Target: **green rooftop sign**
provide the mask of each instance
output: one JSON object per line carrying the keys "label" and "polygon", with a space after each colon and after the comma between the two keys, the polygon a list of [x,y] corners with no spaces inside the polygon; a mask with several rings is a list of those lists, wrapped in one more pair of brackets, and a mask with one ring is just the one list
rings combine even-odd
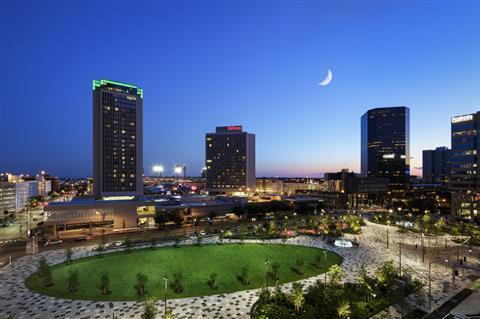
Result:
{"label": "green rooftop sign", "polygon": [[103,79],[99,80],[93,80],[92,85],[92,89],[94,90],[101,87],[105,85],[111,84],[119,86],[127,87],[128,88],[132,88],[137,90],[137,94],[141,96],[143,99],[143,89],[140,88],[135,85],[130,84],[121,82]]}

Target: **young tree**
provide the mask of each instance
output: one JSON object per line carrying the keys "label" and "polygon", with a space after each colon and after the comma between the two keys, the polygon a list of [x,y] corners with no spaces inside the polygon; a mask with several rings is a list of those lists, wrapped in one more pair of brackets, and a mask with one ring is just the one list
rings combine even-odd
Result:
{"label": "young tree", "polygon": [[344,272],[341,267],[335,264],[331,266],[328,272],[329,281],[329,285],[332,286],[336,286],[340,284],[344,276]]}
{"label": "young tree", "polygon": [[141,314],[141,319],[154,319],[157,317],[158,311],[155,304],[155,300],[152,298],[148,298],[150,299],[146,299],[144,305],[144,310],[142,316]]}
{"label": "young tree", "polygon": [[105,249],[105,247],[103,243],[100,243],[96,246],[95,250],[97,254],[97,257],[102,257],[102,255]]}
{"label": "young tree", "polygon": [[175,317],[173,313],[173,310],[170,308],[168,308],[165,315],[165,319],[174,319]]}
{"label": "young tree", "polygon": [[179,242],[180,244],[180,239],[177,237],[175,237],[174,243],[174,247],[177,248],[179,248],[180,247]]}
{"label": "young tree", "polygon": [[224,240],[224,236],[225,236],[223,232],[219,232],[221,233],[218,235],[218,244],[221,245],[222,245]]}
{"label": "young tree", "polygon": [[176,273],[174,274],[173,287],[175,292],[177,293],[181,293],[183,290],[182,283],[183,275],[180,273]]}
{"label": "young tree", "polygon": [[386,287],[390,287],[392,285],[397,273],[392,260],[386,262],[380,267],[375,271],[375,276],[380,286]]}
{"label": "young tree", "polygon": [[249,267],[247,266],[243,266],[241,270],[241,272],[238,278],[240,279],[240,280],[244,285],[248,285],[250,283],[249,278]]}
{"label": "young tree", "polygon": [[300,259],[296,261],[295,270],[298,274],[303,274],[304,272],[304,266],[305,264],[303,260],[301,259]]}
{"label": "young tree", "polygon": [[150,249],[154,250],[152,249],[155,249],[156,242],[155,238],[154,238],[151,236],[149,237]]}
{"label": "young tree", "polygon": [[130,253],[131,251],[132,242],[131,241],[128,237],[125,237],[123,245],[125,246],[125,253]]}
{"label": "young tree", "polygon": [[197,235],[196,241],[196,245],[199,246],[201,246],[203,237],[199,234],[200,235]]}
{"label": "young tree", "polygon": [[216,289],[217,287],[217,280],[216,282],[217,275],[216,273],[212,273],[210,276],[209,281],[208,279],[208,284],[211,289]]}
{"label": "young tree", "polygon": [[101,275],[100,280],[100,289],[103,295],[106,295],[110,293],[110,291],[109,287],[110,281],[109,274],[106,272],[105,272]]}
{"label": "young tree", "polygon": [[292,298],[294,306],[296,312],[300,312],[301,308],[302,308],[305,301],[305,299],[303,295],[302,286],[303,288],[302,284],[294,282],[292,286],[293,290]]}
{"label": "young tree", "polygon": [[65,252],[66,262],[69,266],[72,262],[73,251],[72,248],[67,248],[66,250],[65,248]]}
{"label": "young tree", "polygon": [[146,284],[148,280],[148,278],[146,274],[138,272],[136,276],[136,283],[134,287],[137,292],[137,295],[141,296],[145,295],[146,289]]}
{"label": "young tree", "polygon": [[317,254],[315,257],[315,267],[319,269],[321,268],[322,260],[326,259],[325,258],[323,254]]}
{"label": "young tree", "polygon": [[280,264],[277,262],[273,262],[271,266],[271,270],[268,274],[274,282],[277,282],[279,279],[279,272]]}
{"label": "young tree", "polygon": [[76,269],[72,270],[69,270],[68,283],[70,292],[73,293],[78,291],[79,283],[79,279],[78,270]]}
{"label": "young tree", "polygon": [[49,287],[53,285],[52,276],[51,266],[46,261],[45,257],[41,257],[41,258],[38,262],[38,266],[39,276],[43,279],[44,287]]}
{"label": "young tree", "polygon": [[370,278],[368,277],[366,267],[364,262],[362,261],[358,271],[358,282],[360,290],[365,294],[365,302],[369,303],[369,298],[371,289],[370,282]]}
{"label": "young tree", "polygon": [[351,317],[352,313],[352,311],[350,305],[348,301],[345,301],[341,303],[338,309],[338,315],[340,319],[347,319]]}

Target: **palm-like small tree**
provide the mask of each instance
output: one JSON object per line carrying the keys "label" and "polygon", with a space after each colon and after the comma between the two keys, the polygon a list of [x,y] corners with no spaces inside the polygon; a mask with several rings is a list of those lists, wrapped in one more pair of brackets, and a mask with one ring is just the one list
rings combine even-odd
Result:
{"label": "palm-like small tree", "polygon": [[293,283],[293,293],[292,297],[294,306],[296,312],[300,312],[301,308],[302,308],[305,301],[305,300],[302,289],[302,285],[299,283]]}
{"label": "palm-like small tree", "polygon": [[217,287],[217,282],[216,277],[217,279],[217,275],[216,273],[212,273],[210,276],[209,281],[208,279],[208,284],[211,289],[216,289]]}
{"label": "palm-like small tree", "polygon": [[65,254],[66,262],[69,266],[72,262],[73,251],[72,248],[67,248],[66,250],[65,248]]}
{"label": "palm-like small tree", "polygon": [[335,286],[340,284],[344,276],[344,273],[340,266],[339,266],[335,264],[331,266],[328,272],[329,279],[329,283],[331,286]]}
{"label": "palm-like small tree", "polygon": [[104,244],[102,242],[98,244],[95,248],[96,254],[97,252],[97,257],[102,257],[103,251],[104,253],[105,248]]}
{"label": "palm-like small tree", "polygon": [[103,295],[106,295],[110,293],[110,291],[109,287],[110,281],[109,274],[106,272],[105,272],[101,275],[100,280],[100,289]]}
{"label": "palm-like small tree", "polygon": [[196,245],[199,246],[201,246],[203,237],[201,235],[197,235],[196,241]]}
{"label": "palm-like small tree", "polygon": [[300,259],[296,261],[295,270],[298,274],[302,274],[304,273],[304,269],[305,263],[302,259]]}
{"label": "palm-like small tree", "polygon": [[39,276],[43,279],[44,287],[49,287],[53,285],[52,274],[51,267],[47,262],[45,258],[46,257],[41,257],[41,258],[38,262],[38,268]]}
{"label": "palm-like small tree", "polygon": [[146,289],[146,284],[148,280],[148,278],[146,274],[138,272],[136,276],[136,283],[134,287],[137,293],[137,295],[141,296],[145,295]]}
{"label": "palm-like small tree", "polygon": [[243,266],[241,270],[241,272],[239,276],[240,281],[245,285],[248,285],[250,283],[249,276],[249,267],[247,266]]}
{"label": "palm-like small tree", "polygon": [[344,301],[339,307],[337,310],[339,318],[344,319],[349,319],[352,313],[350,305],[347,301]]}
{"label": "palm-like small tree", "polygon": [[150,299],[146,299],[144,305],[144,310],[142,316],[141,314],[141,319],[155,319],[158,313],[158,311],[156,307],[154,298],[148,298]]}
{"label": "palm-like small tree", "polygon": [[131,241],[128,237],[125,237],[124,243],[123,244],[125,247],[125,253],[130,253],[131,251],[132,242]]}
{"label": "palm-like small tree", "polygon": [[270,270],[269,275],[275,283],[276,282],[279,280],[279,272],[280,264],[277,262],[273,262],[271,266],[271,272]]}
{"label": "palm-like small tree", "polygon": [[70,292],[73,293],[78,291],[79,283],[79,274],[77,269],[75,269],[69,271],[68,281],[69,289]]}
{"label": "palm-like small tree", "polygon": [[177,293],[181,293],[183,290],[182,283],[183,275],[180,273],[176,273],[174,274],[173,287],[175,292]]}

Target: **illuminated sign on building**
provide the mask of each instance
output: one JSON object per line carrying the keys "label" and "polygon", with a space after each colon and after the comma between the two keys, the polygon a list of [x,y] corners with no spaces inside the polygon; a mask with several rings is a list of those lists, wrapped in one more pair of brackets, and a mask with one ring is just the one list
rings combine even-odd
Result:
{"label": "illuminated sign on building", "polygon": [[227,131],[242,131],[242,126],[229,126],[225,129],[227,129]]}
{"label": "illuminated sign on building", "polygon": [[458,123],[473,120],[473,115],[471,114],[467,115],[465,115],[453,117],[452,116],[451,123]]}

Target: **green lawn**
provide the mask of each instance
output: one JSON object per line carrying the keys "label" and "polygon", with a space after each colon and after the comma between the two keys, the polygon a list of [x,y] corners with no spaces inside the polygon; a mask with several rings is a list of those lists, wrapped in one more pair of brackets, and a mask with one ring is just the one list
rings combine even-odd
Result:
{"label": "green lawn", "polygon": [[[168,289],[168,298],[176,298],[208,295],[232,292],[260,287],[265,285],[265,257],[269,259],[270,265],[275,262],[280,263],[279,276],[281,284],[320,274],[326,271],[331,265],[342,263],[342,258],[338,255],[328,252],[326,263],[319,269],[312,265],[317,255],[321,255],[323,260],[323,250],[301,246],[266,244],[226,244],[220,245],[185,246],[164,248],[135,250],[128,254],[120,252],[106,254],[101,257],[90,257],[74,260],[71,265],[61,264],[53,266],[53,286],[44,289],[41,279],[36,272],[26,279],[26,284],[30,289],[47,295],[72,299],[95,300],[135,300],[144,299],[138,297],[134,288],[137,272],[143,272],[148,275],[147,296],[154,296],[159,299],[164,297],[163,276],[166,271],[171,284],[173,280],[173,273],[180,272],[183,276],[183,285],[184,289],[182,293],[174,293],[170,285]],[[70,269],[77,269],[79,273],[79,290],[75,293],[69,293],[68,288],[68,274]],[[99,288],[101,274],[106,271],[109,273],[111,294],[102,295]],[[243,285],[237,278],[243,266],[249,266],[250,285]],[[300,275],[294,272],[293,268],[297,260],[303,260],[305,264],[304,269],[304,274]],[[206,284],[211,273],[217,273],[217,289],[212,289]]]}

